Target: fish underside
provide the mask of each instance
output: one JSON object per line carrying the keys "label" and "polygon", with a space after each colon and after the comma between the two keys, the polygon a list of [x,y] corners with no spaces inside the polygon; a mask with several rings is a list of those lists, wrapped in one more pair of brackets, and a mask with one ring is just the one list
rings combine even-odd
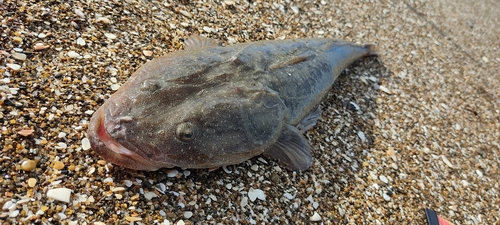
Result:
{"label": "fish underside", "polygon": [[280,165],[296,171],[307,170],[313,162],[311,146],[302,134],[315,125],[321,114],[319,105],[343,69],[360,57],[376,54],[373,45],[358,45],[332,39],[306,39],[251,42],[222,47],[214,40],[200,36],[192,36],[186,42],[185,50],[177,51],[149,61],[139,69],[93,114],[87,134],[93,149],[107,161],[127,168],[152,171],[162,168],[180,167],[185,168],[212,168],[239,163],[261,154],[277,161]]}

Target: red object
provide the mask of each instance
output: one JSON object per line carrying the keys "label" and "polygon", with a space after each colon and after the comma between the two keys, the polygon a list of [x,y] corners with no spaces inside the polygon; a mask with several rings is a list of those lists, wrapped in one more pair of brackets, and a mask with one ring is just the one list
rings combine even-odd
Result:
{"label": "red object", "polygon": [[429,225],[453,225],[453,224],[441,217],[434,211],[428,208],[426,208],[424,209],[426,214],[427,220]]}
{"label": "red object", "polygon": [[438,217],[439,225],[454,225],[448,221],[444,219],[438,215]]}

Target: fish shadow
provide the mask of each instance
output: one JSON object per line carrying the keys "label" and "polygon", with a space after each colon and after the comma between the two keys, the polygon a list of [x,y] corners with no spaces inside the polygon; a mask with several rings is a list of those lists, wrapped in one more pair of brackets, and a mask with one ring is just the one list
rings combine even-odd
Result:
{"label": "fish shadow", "polygon": [[363,169],[363,164],[369,163],[369,158],[371,157],[375,141],[374,129],[377,122],[377,102],[380,102],[379,95],[383,92],[380,89],[382,82],[390,77],[392,73],[384,65],[380,57],[367,57],[357,61],[345,69],[334,84],[327,98],[323,101],[321,105],[323,112],[322,116],[315,127],[306,133],[306,135],[314,146],[314,150],[315,162],[312,169],[316,172],[330,174],[333,180],[340,180],[337,184],[342,187],[341,183],[349,184],[355,183],[355,181],[351,181],[359,171]]}

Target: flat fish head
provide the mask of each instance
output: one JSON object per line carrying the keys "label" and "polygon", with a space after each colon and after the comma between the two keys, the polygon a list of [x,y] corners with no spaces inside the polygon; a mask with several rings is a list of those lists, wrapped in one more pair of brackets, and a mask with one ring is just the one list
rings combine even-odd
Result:
{"label": "flat fish head", "polygon": [[237,88],[228,83],[208,86],[193,85],[185,80],[181,82],[164,82],[149,76],[134,76],[96,111],[90,123],[88,134],[93,149],[107,161],[131,169],[152,171],[162,168],[180,167],[185,168],[212,168],[239,163],[259,154],[276,141],[281,131],[286,113],[284,104],[276,94],[262,88],[247,88],[245,84]]}

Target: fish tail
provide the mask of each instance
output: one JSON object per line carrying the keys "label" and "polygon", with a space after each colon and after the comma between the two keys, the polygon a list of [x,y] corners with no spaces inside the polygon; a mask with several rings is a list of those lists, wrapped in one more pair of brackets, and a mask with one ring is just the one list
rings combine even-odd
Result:
{"label": "fish tail", "polygon": [[377,49],[375,44],[368,44],[364,45],[364,49],[365,48],[368,50],[366,56],[377,56],[378,54]]}
{"label": "fish tail", "polygon": [[373,44],[369,44],[361,45],[353,44],[349,42],[341,42],[334,42],[329,46],[329,50],[327,50],[327,53],[330,64],[333,68],[333,80],[335,80],[345,68],[355,61],[360,58],[372,56],[377,56],[376,46]]}

